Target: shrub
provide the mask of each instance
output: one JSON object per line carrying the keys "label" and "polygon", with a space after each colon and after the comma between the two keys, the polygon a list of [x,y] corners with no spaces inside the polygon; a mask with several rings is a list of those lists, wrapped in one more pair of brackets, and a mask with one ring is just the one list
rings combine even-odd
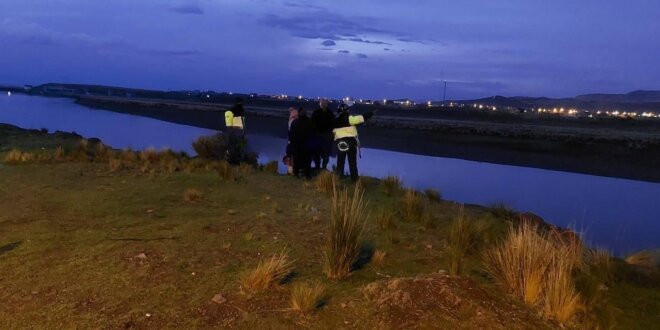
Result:
{"label": "shrub", "polygon": [[119,156],[119,157],[124,164],[125,165],[131,165],[135,163],[137,161],[138,157],[137,155],[131,148],[127,148],[127,149],[122,150]]}
{"label": "shrub", "polygon": [[53,155],[53,159],[56,161],[63,161],[65,160],[65,156],[66,154],[64,149],[62,146],[58,146],[55,150]]}
{"label": "shrub", "polygon": [[307,315],[313,312],[322,304],[325,297],[325,287],[319,283],[310,284],[302,283],[293,285],[291,292],[291,309],[305,315]]}
{"label": "shrub", "polygon": [[324,250],[324,258],[325,272],[328,277],[332,279],[340,279],[346,277],[352,269],[352,267],[358,259],[360,252],[362,234],[365,226],[365,220],[366,204],[363,197],[363,192],[356,186],[353,196],[349,196],[348,190],[342,189],[340,192],[335,185],[333,192],[332,203],[332,219],[329,237]]}
{"label": "shrub", "polygon": [[441,201],[442,197],[440,192],[438,190],[432,189],[426,189],[425,192],[425,194],[429,200],[429,201],[436,202],[437,202]]}
{"label": "shrub", "polygon": [[289,261],[286,249],[285,248],[282,252],[275,254],[270,258],[265,260],[260,261],[256,268],[241,275],[240,280],[240,284],[242,289],[249,293],[251,293],[264,290],[283,281],[292,271],[292,261]]}
{"label": "shrub", "polygon": [[387,196],[393,196],[399,194],[402,190],[402,183],[401,179],[396,176],[391,175],[387,175],[381,182],[381,186]]}
{"label": "shrub", "polygon": [[277,161],[275,160],[273,161],[271,161],[263,165],[262,170],[267,173],[276,174],[278,174],[279,165]]}
{"label": "shrub", "polygon": [[463,271],[465,257],[476,249],[481,233],[481,227],[473,220],[466,220],[464,214],[462,206],[458,216],[450,226],[448,238],[447,240],[448,246],[447,252],[450,259],[449,273],[453,276],[459,276]]}
{"label": "shrub", "polygon": [[188,202],[195,202],[200,200],[203,196],[203,194],[199,190],[192,188],[188,188],[184,193],[184,200]]}
{"label": "shrub", "polygon": [[248,151],[247,146],[247,139],[243,137],[220,133],[212,136],[206,136],[200,137],[193,142],[193,148],[200,158],[211,160],[225,160],[232,164],[236,165],[240,163],[257,164],[257,154]]}
{"label": "shrub", "polygon": [[423,219],[424,216],[425,206],[424,202],[418,192],[412,189],[406,189],[404,194],[401,200],[401,208],[402,216],[405,221],[412,222],[418,222]]}
{"label": "shrub", "polygon": [[99,162],[101,162],[108,161],[111,156],[112,150],[109,148],[104,144],[100,142],[96,144],[94,152],[94,161]]}
{"label": "shrub", "polygon": [[333,194],[333,190],[337,183],[337,177],[334,173],[327,171],[322,171],[318,176],[315,183],[317,191],[325,194],[329,195]]}
{"label": "shrub", "polygon": [[495,217],[499,219],[512,220],[516,218],[516,212],[510,207],[503,203],[495,203],[491,205],[490,204],[488,211]]}

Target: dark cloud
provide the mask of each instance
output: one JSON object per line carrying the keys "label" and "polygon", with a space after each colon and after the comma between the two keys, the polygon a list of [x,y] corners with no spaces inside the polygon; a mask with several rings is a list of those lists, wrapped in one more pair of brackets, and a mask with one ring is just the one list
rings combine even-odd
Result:
{"label": "dark cloud", "polygon": [[174,6],[169,9],[173,12],[175,12],[181,14],[187,14],[202,15],[206,12],[200,7],[195,5],[187,4],[189,5],[184,5]]}
{"label": "dark cloud", "polygon": [[384,51],[391,51],[391,49],[389,48],[383,48]]}
{"label": "dark cloud", "polygon": [[389,43],[381,41],[377,41],[367,40],[361,38],[357,38],[351,38],[345,39],[350,41],[363,43],[381,45],[391,45],[391,43]]}
{"label": "dark cloud", "polygon": [[322,42],[322,45],[328,47],[334,46],[336,45],[335,41],[331,40],[326,40]]}
{"label": "dark cloud", "polygon": [[369,57],[365,54],[361,53],[356,53],[355,56],[361,59],[365,59]]}
{"label": "dark cloud", "polygon": [[324,10],[325,8],[323,7],[305,3],[285,2],[284,1],[284,6],[295,8],[309,9],[318,10]]}
{"label": "dark cloud", "polygon": [[276,15],[267,15],[260,20],[261,24],[287,31],[292,35],[298,37],[311,39],[342,40],[349,40],[358,42],[377,43],[382,43],[378,41],[363,40],[358,36],[366,34],[398,35],[398,33],[374,27],[373,19],[363,17],[359,18],[350,18],[325,12],[314,14],[299,15],[288,17],[283,17]]}
{"label": "dark cloud", "polygon": [[343,54],[348,54],[351,52],[348,50],[339,50],[338,53]]}
{"label": "dark cloud", "polygon": [[137,51],[141,52],[154,55],[169,56],[178,56],[176,57],[191,56],[200,55],[201,53],[200,51],[194,50],[187,50],[165,49],[145,49],[143,50],[139,50]]}

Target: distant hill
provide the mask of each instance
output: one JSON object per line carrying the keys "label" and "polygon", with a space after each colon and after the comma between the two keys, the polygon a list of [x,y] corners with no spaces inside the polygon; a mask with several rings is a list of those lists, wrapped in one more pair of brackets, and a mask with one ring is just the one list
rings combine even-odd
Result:
{"label": "distant hill", "polygon": [[466,100],[456,100],[452,102],[468,104],[481,104],[499,107],[528,108],[535,108],[539,107],[548,108],[557,107],[576,108],[586,110],[610,110],[615,109],[623,111],[643,111],[660,112],[660,91],[634,91],[626,94],[589,94],[581,95],[571,98],[524,97],[522,96],[506,97],[502,96],[494,96],[485,98]]}

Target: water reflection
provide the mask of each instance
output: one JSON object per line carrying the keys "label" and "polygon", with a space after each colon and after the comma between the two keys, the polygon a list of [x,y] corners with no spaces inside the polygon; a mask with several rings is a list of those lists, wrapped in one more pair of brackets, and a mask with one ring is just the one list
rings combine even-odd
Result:
{"label": "water reflection", "polygon": [[[431,188],[440,190],[445,198],[466,203],[485,204],[503,202],[517,209],[531,211],[560,226],[570,226],[579,230],[585,230],[587,239],[591,244],[608,248],[618,254],[645,248],[659,247],[660,243],[660,184],[538,169],[401,153],[374,149],[363,149],[359,165],[362,174],[380,177],[390,174],[400,175],[406,185],[420,189]],[[0,121],[27,128],[74,131],[87,137],[97,137],[115,148],[131,147],[137,149],[153,146],[159,148],[167,146],[177,150],[192,152],[190,144],[196,137],[213,133],[209,130],[169,123],[152,119],[98,110],[91,110],[74,104],[68,99],[54,99],[13,95],[0,97]],[[251,147],[260,154],[260,161],[278,160],[280,164],[286,143],[284,139],[252,134],[249,138]]]}

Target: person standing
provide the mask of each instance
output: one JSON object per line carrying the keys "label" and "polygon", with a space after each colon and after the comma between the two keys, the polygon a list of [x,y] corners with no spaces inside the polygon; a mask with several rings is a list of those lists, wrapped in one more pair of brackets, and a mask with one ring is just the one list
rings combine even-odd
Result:
{"label": "person standing", "polygon": [[314,155],[315,170],[327,169],[328,164],[333,145],[333,133],[335,117],[331,110],[328,107],[328,100],[321,100],[319,104],[319,108],[313,112],[312,117],[315,127],[315,136],[317,140],[318,148]]}
{"label": "person standing", "polygon": [[289,133],[289,139],[293,156],[293,174],[295,177],[299,177],[301,170],[307,179],[311,179],[311,157],[309,147],[309,142],[314,133],[314,129],[312,121],[308,118],[305,110],[301,108],[298,111],[298,118],[293,121]]}
{"label": "person standing", "polygon": [[350,100],[339,105],[338,110],[339,114],[335,121],[333,132],[334,134],[334,139],[337,149],[337,173],[341,178],[344,174],[344,168],[347,157],[348,159],[350,175],[352,181],[358,181],[357,157],[360,146],[358,136],[358,132],[356,126],[360,125],[373,116],[373,112],[368,112],[362,115],[350,115],[350,110],[354,103]]}
{"label": "person standing", "polygon": [[225,112],[225,122],[228,134],[235,136],[244,136],[245,127],[245,123],[243,101],[240,97],[235,99],[235,104]]}

